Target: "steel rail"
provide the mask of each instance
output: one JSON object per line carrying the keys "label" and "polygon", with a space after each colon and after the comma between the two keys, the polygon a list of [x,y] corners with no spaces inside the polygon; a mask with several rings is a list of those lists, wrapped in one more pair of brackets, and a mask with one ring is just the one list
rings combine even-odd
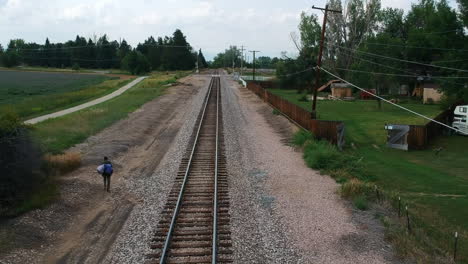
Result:
{"label": "steel rail", "polygon": [[214,190],[213,213],[213,224],[212,247],[212,264],[216,264],[217,256],[217,220],[218,198],[218,156],[218,138],[219,132],[218,134],[219,122],[219,102],[220,86],[221,86],[219,77],[217,77],[215,82],[216,82],[218,90],[217,93],[216,117],[216,127],[215,160],[214,185]]}
{"label": "steel rail", "polygon": [[192,148],[187,167],[185,173],[183,182],[179,193],[178,198],[169,229],[166,238],[163,250],[160,259],[160,264],[165,264],[166,262],[167,254],[169,249],[170,243],[174,229],[176,220],[179,212],[182,201],[184,191],[185,187],[188,177],[192,161],[194,154],[198,141],[199,136],[205,116],[206,109],[208,105],[210,96],[213,88],[214,78],[212,78],[210,84],[208,93],[206,97],[200,122],[197,131],[194,143]]}

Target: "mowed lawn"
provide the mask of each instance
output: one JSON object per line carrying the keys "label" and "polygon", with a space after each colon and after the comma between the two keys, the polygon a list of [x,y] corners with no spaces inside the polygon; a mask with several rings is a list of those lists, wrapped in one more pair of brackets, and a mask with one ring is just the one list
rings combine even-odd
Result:
{"label": "mowed lawn", "polygon": [[[409,204],[410,209],[418,218],[418,224],[424,228],[441,248],[449,249],[452,244],[447,244],[452,238],[455,231],[462,233],[464,239],[468,240],[468,137],[458,136],[439,137],[426,151],[403,151],[390,149],[385,146],[386,138],[385,124],[424,124],[428,121],[383,102],[383,109],[379,111],[376,101],[357,101],[353,102],[331,101],[319,101],[317,107],[320,119],[329,120],[343,120],[346,126],[347,151],[363,157],[369,170],[375,177],[378,185],[389,191],[395,192],[402,197],[403,202]],[[294,91],[272,89],[271,92],[309,110],[312,103],[298,101],[303,96]],[[430,117],[435,117],[441,111],[439,106],[418,104],[413,102],[401,105]],[[465,240],[461,245],[460,256],[468,263],[468,244]],[[440,147],[444,149],[436,156],[434,149]],[[349,145],[352,141],[358,149],[353,150]]]}
{"label": "mowed lawn", "polygon": [[100,97],[117,89],[130,81],[116,78],[112,78],[104,75],[92,74],[84,74],[49,72],[5,71],[0,69],[0,111],[15,111],[23,120],[80,104],[94,98]]}

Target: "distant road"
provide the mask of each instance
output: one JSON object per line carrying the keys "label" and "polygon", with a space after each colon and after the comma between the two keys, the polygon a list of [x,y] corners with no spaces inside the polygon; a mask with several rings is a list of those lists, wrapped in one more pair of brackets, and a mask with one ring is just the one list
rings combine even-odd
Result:
{"label": "distant road", "polygon": [[48,119],[55,118],[62,116],[81,110],[101,103],[109,100],[120,95],[140,82],[146,78],[146,76],[142,77],[139,77],[128,84],[110,94],[77,106],[73,107],[53,113],[38,117],[25,121],[26,124],[35,124],[43,121]]}

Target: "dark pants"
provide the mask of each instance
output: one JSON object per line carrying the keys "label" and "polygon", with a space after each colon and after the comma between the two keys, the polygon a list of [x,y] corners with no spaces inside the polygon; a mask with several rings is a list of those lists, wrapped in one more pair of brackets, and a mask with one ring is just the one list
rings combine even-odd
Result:
{"label": "dark pants", "polygon": [[102,175],[104,184],[104,188],[108,193],[110,190],[110,183],[111,175],[109,174],[103,173]]}

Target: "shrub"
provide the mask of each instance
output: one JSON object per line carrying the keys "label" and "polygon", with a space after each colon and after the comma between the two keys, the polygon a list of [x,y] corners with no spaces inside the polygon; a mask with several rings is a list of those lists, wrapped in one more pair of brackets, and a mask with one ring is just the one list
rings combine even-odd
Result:
{"label": "shrub", "polygon": [[360,210],[367,210],[369,207],[368,201],[364,195],[361,195],[357,197],[353,200],[353,204],[356,205],[354,206]]}
{"label": "shrub", "polygon": [[343,156],[337,149],[336,147],[325,141],[313,141],[306,145],[304,153],[304,158],[308,166],[315,169],[324,170],[337,169],[343,166],[342,162]]}
{"label": "shrub", "polygon": [[281,113],[278,109],[274,108],[272,111],[272,114],[276,115],[280,115]]}
{"label": "shrub", "polygon": [[313,134],[310,132],[302,129],[298,131],[293,135],[292,143],[295,145],[300,146],[304,146],[307,141],[313,141]]}
{"label": "shrub", "polygon": [[361,195],[365,195],[371,192],[372,192],[372,186],[357,179],[351,179],[343,184],[341,187],[340,192],[342,197],[346,198],[350,198],[357,197]]}
{"label": "shrub", "polygon": [[80,69],[80,67],[78,63],[74,63],[72,66],[72,70],[77,71],[81,70]]}
{"label": "shrub", "polygon": [[63,154],[55,155],[46,155],[45,160],[47,163],[47,168],[54,174],[64,174],[72,171],[78,168],[81,164],[81,157],[80,153],[72,152]]}
{"label": "shrub", "polygon": [[310,100],[307,98],[307,94],[305,94],[301,96],[298,100],[300,102],[307,102]]}
{"label": "shrub", "polygon": [[0,159],[0,216],[8,215],[12,209],[26,200],[44,181],[45,177],[41,170],[42,162],[40,149],[34,143],[29,132],[29,128],[25,126],[15,114],[8,112],[0,115],[0,148],[1,152]]}

